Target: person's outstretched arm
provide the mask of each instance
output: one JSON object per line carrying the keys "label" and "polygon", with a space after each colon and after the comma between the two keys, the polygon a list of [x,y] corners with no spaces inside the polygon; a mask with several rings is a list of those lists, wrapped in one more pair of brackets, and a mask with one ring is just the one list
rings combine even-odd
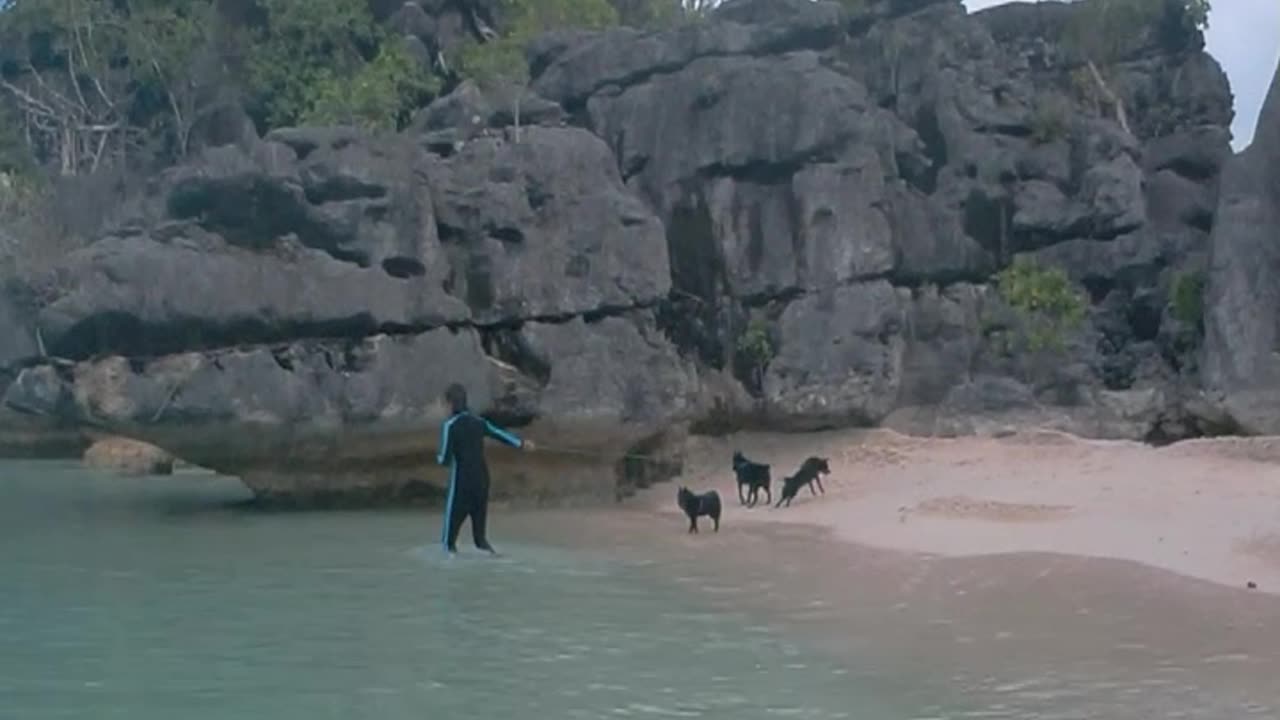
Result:
{"label": "person's outstretched arm", "polygon": [[513,447],[524,449],[529,445],[519,437],[508,431],[485,419],[484,424],[485,431],[487,435],[497,440]]}

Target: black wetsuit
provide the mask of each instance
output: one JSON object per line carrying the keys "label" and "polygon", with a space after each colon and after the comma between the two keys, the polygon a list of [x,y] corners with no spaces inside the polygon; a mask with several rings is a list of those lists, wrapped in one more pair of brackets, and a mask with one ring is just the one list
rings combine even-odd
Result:
{"label": "black wetsuit", "polygon": [[490,480],[484,453],[484,440],[487,435],[516,448],[522,447],[522,440],[485,419],[464,410],[443,422],[438,457],[438,463],[450,466],[450,479],[445,511],[442,539],[446,549],[451,552],[456,551],[456,541],[464,520],[471,517],[473,537],[477,549],[492,551],[485,534]]}

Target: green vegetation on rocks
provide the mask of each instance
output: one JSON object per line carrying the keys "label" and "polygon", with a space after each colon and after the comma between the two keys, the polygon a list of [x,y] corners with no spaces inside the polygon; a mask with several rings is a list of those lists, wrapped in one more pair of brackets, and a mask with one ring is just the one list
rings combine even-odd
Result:
{"label": "green vegetation on rocks", "polygon": [[1029,259],[1019,257],[996,277],[999,295],[1016,314],[1023,328],[1028,349],[1034,352],[1047,349],[1057,351],[1063,349],[1067,333],[1078,328],[1084,320],[1086,304],[1081,292],[1075,288],[1063,269],[1042,266]]}
{"label": "green vegetation on rocks", "polygon": [[458,63],[462,74],[473,79],[482,89],[501,95],[511,104],[517,134],[520,122],[520,98],[529,80],[529,70],[524,48],[532,39],[543,33],[557,29],[600,29],[619,24],[619,13],[607,0],[505,0],[502,7],[506,28],[504,33],[485,42],[469,44],[462,52]]}
{"label": "green vegetation on rocks", "polygon": [[1171,286],[1170,310],[1173,317],[1181,323],[1194,328],[1199,328],[1203,325],[1204,301],[1204,296],[1206,280],[1205,274],[1201,271],[1190,271],[1179,273],[1174,276]]}
{"label": "green vegetation on rocks", "polygon": [[763,377],[769,363],[773,359],[775,350],[770,336],[768,324],[763,318],[758,317],[752,319],[743,333],[737,338],[736,347],[739,358],[751,375],[752,383],[758,388],[763,385]]}
{"label": "green vegetation on rocks", "polygon": [[[1108,67],[1123,60],[1141,49],[1144,40],[1151,40],[1141,30],[1145,28],[1154,29],[1159,37],[1166,40],[1176,37],[1186,38],[1190,34],[1207,29],[1211,0],[1079,0],[1071,21],[1065,29],[1063,40],[1067,47],[1079,54],[1085,65],[1082,69],[1084,84],[1076,80],[1077,94],[1095,103],[1098,110],[1108,109],[1116,122],[1127,132],[1131,132],[1124,103],[1106,80]],[[1093,85],[1087,91],[1084,85]]]}
{"label": "green vegetation on rocks", "polygon": [[344,0],[262,0],[267,22],[255,33],[247,55],[253,111],[263,124],[272,127],[300,124],[348,124],[373,129],[395,130],[405,126],[413,110],[424,104],[441,89],[437,79],[410,57],[400,42],[377,26],[366,4]]}

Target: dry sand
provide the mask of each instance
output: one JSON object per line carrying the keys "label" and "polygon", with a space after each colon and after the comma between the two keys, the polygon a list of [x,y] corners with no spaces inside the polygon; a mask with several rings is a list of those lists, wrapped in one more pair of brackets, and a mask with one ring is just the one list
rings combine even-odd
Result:
{"label": "dry sand", "polygon": [[[1127,560],[1238,588],[1254,583],[1260,592],[1280,593],[1280,437],[1190,441],[1159,449],[1132,442],[1086,440],[1054,432],[1028,431],[1001,438],[979,437],[952,439],[916,438],[878,430],[795,435],[739,435],[725,439],[692,439],[685,476],[678,481],[699,492],[717,488],[727,504],[724,524],[801,524],[830,529],[842,540],[878,548],[954,557],[1045,552],[1078,556]],[[803,488],[790,508],[741,508],[729,463],[733,449],[773,466],[775,501],[784,475],[790,474],[810,454],[829,457],[832,474],[824,478],[826,494],[815,496]],[[641,501],[659,513],[677,515],[673,485],[665,484],[643,494]]]}

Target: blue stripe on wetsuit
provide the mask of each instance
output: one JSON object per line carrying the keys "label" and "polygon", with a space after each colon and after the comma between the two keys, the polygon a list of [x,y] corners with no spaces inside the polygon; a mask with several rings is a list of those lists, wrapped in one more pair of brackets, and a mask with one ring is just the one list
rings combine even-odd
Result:
{"label": "blue stripe on wetsuit", "polygon": [[457,465],[456,458],[449,457],[450,429],[460,415],[454,415],[445,422],[442,426],[440,445],[437,456],[437,463],[443,465],[448,459],[450,468],[449,483],[446,501],[446,506],[442,531],[442,543],[447,546],[449,529],[455,501],[457,478]]}
{"label": "blue stripe on wetsuit", "polygon": [[523,444],[521,438],[499,427],[485,418],[484,424],[487,434],[513,447],[520,448]]}

